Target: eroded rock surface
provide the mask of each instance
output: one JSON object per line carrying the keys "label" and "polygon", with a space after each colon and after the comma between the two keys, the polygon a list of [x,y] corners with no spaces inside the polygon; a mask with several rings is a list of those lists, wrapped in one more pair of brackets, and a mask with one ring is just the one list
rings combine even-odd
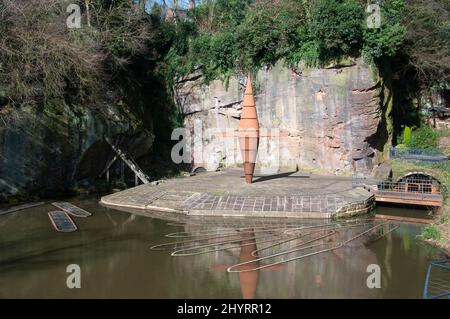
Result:
{"label": "eroded rock surface", "polygon": [[118,107],[106,106],[102,108],[70,107],[61,102],[41,111],[33,108],[21,108],[12,110],[9,114],[1,116],[2,121],[0,128],[0,199],[20,193],[30,193],[46,196],[63,194],[78,183],[90,185],[86,179],[95,179],[102,171],[113,155],[111,148],[104,140],[104,136],[111,138],[114,142],[124,144],[124,150],[136,159],[146,154],[151,150],[153,143],[153,135],[149,132],[133,126],[129,115]]}
{"label": "eroded rock surface", "polygon": [[[392,103],[388,88],[374,71],[360,59],[353,63],[320,69],[289,70],[280,63],[270,70],[262,70],[258,73],[256,83],[256,104],[262,132],[267,128],[276,134],[278,130],[287,132],[287,136],[278,138],[270,137],[261,137],[258,161],[259,168],[275,171],[285,168],[316,169],[320,171],[339,175],[344,174],[368,174],[385,160],[386,151],[390,145],[391,129],[390,108]],[[193,147],[192,157],[196,166],[202,165],[209,170],[215,170],[220,166],[234,166],[242,162],[237,138],[215,134],[216,130],[232,132],[238,128],[245,78],[231,78],[227,87],[220,81],[214,81],[208,85],[203,85],[199,76],[193,76],[191,79],[178,84],[176,90],[180,106],[185,116],[185,125],[191,132]]]}

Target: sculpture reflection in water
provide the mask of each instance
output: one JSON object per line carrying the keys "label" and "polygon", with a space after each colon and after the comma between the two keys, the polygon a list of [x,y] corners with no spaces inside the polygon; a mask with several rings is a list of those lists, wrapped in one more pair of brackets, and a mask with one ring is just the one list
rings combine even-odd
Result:
{"label": "sculpture reflection in water", "polygon": [[[256,241],[254,238],[254,232],[244,233],[243,236],[242,243],[243,245],[240,250],[240,256],[239,261],[242,263],[247,261],[248,265],[243,267],[256,268],[259,266],[259,262],[254,260],[258,259],[254,255],[253,257],[252,252],[257,249]],[[253,299],[255,296],[257,288],[259,276],[259,272],[257,269],[256,271],[246,272],[239,273],[239,278],[242,296],[245,299]]]}
{"label": "sculpture reflection in water", "polygon": [[[251,270],[259,267],[260,263],[258,260],[258,255],[254,253],[258,250],[255,232],[253,229],[247,229],[242,234],[241,246],[239,256],[239,263],[243,263],[239,270],[249,270],[239,272],[239,280],[242,297],[244,299],[255,299],[257,288],[261,270]],[[264,269],[269,271],[282,269],[284,265],[277,265],[275,266]],[[223,268],[227,269],[233,265],[227,264],[229,265],[220,265],[216,268]]]}
{"label": "sculpture reflection in water", "polygon": [[[181,257],[206,255],[214,253],[215,260],[230,253],[234,261],[228,260],[224,263],[216,264],[214,268],[226,269],[228,273],[238,273],[241,292],[244,299],[255,298],[261,271],[277,270],[294,261],[305,260],[311,260],[308,264],[315,265],[317,260],[307,259],[317,256],[324,258],[334,256],[340,259],[344,259],[344,255],[352,255],[345,252],[382,238],[396,230],[399,226],[386,223],[379,223],[372,220],[353,220],[311,225],[309,224],[276,226],[272,225],[259,227],[225,228],[208,229],[199,231],[174,233],[165,236],[178,239],[178,240],[163,244],[152,246],[151,250],[171,250],[174,257]],[[316,269],[315,283],[317,287],[323,284],[323,275],[328,273],[323,269]],[[240,257],[236,264],[236,256]],[[234,253],[239,249],[238,255]],[[225,254],[217,254],[221,251]]]}

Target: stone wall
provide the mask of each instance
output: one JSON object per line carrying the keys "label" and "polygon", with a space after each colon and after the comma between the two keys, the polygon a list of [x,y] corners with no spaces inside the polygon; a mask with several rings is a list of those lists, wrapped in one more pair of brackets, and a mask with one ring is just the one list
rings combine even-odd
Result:
{"label": "stone wall", "polygon": [[[306,68],[294,71],[285,67],[280,63],[270,69],[258,71],[256,82],[256,104],[261,128],[288,132],[288,136],[278,138],[268,137],[261,138],[257,165],[270,171],[296,168],[340,175],[361,174],[369,174],[386,159],[392,133],[391,113],[392,99],[388,85],[366,64],[359,59],[343,65],[334,65],[327,68],[318,69]],[[237,129],[240,115],[245,79],[231,78],[227,87],[220,81],[214,81],[208,85],[202,85],[202,77],[194,76],[177,84],[175,89],[180,107],[185,116],[185,127],[190,130],[192,138],[192,157],[196,166],[203,166],[209,170],[215,170],[220,166],[236,166],[241,162],[241,156],[236,138],[204,133],[209,129]]]}
{"label": "stone wall", "polygon": [[97,109],[84,107],[68,106],[63,103],[54,103],[41,110],[29,107],[5,110],[0,115],[0,201],[12,195],[25,194],[34,194],[46,196],[52,196],[63,194],[81,182],[80,186],[90,186],[91,181],[95,179],[105,166],[107,161],[111,159],[112,150],[104,141],[104,136],[123,141],[127,147],[127,151],[137,158],[149,152],[152,147],[153,137],[150,132],[133,127],[133,118],[118,107],[106,106]]}

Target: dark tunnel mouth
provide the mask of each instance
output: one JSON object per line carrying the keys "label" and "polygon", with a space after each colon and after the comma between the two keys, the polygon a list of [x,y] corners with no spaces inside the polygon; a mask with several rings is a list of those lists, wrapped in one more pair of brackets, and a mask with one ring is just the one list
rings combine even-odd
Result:
{"label": "dark tunnel mouth", "polygon": [[432,175],[428,173],[424,172],[411,172],[398,179],[396,183],[404,184],[407,188],[407,192],[413,192],[411,193],[420,192],[429,194],[433,193],[433,187],[439,187],[441,190],[444,186],[440,180]]}

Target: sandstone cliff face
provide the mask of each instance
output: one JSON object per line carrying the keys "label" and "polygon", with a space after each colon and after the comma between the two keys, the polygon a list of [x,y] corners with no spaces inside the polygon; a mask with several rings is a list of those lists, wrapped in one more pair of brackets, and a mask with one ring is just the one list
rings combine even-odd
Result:
{"label": "sandstone cliff face", "polygon": [[[320,171],[339,175],[360,174],[370,174],[385,158],[386,151],[390,144],[392,132],[391,113],[392,99],[388,85],[382,79],[378,80],[369,66],[360,60],[344,65],[340,65],[322,69],[305,69],[295,72],[285,67],[280,63],[268,70],[262,70],[257,74],[256,89],[256,104],[261,128],[286,131],[288,136],[278,138],[268,137],[261,138],[257,165],[261,168],[268,168],[275,171],[285,168],[316,169]],[[220,165],[233,166],[241,163],[241,157],[236,137],[224,137],[206,132],[208,130],[235,130],[238,126],[245,79],[232,78],[227,89],[221,81],[215,81],[207,85],[201,85],[201,78],[195,78],[178,83],[175,90],[180,107],[185,116],[185,127],[191,131],[192,141],[192,155],[195,165],[203,166],[209,170],[216,170]]]}
{"label": "sandstone cliff face", "polygon": [[0,200],[12,195],[29,193],[47,196],[62,194],[80,182],[85,186],[91,185],[86,179],[95,179],[105,166],[107,161],[111,159],[112,150],[103,140],[104,136],[123,141],[128,147],[127,151],[137,158],[148,152],[152,148],[153,136],[149,132],[132,127],[133,119],[128,114],[117,107],[105,106],[100,109],[95,109],[76,107],[69,107],[63,103],[59,103],[41,110],[30,108],[13,109],[6,113],[1,114],[0,131]]}

